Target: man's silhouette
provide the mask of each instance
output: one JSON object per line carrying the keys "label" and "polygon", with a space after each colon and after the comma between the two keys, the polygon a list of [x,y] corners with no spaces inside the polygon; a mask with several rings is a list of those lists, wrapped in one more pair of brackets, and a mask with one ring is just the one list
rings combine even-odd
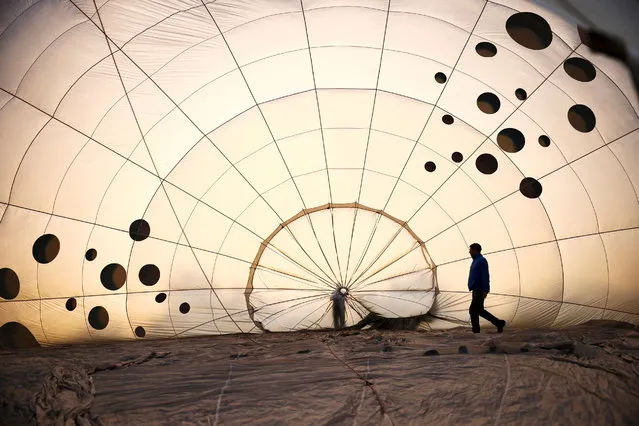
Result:
{"label": "man's silhouette", "polygon": [[490,290],[490,284],[488,262],[481,254],[482,248],[479,243],[474,243],[469,246],[469,254],[473,260],[471,264],[468,282],[468,288],[472,293],[472,301],[469,310],[473,333],[480,333],[479,317],[486,319],[496,326],[499,333],[503,331],[506,321],[497,318],[484,309],[484,300]]}
{"label": "man's silhouette", "polygon": [[348,292],[346,288],[342,287],[333,291],[331,295],[331,299],[333,304],[333,323],[335,329],[341,329],[345,327],[345,309],[346,299]]}

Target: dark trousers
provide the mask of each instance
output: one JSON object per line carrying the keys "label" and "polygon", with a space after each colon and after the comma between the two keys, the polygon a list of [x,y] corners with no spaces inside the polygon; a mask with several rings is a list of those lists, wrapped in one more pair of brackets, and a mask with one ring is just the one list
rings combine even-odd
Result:
{"label": "dark trousers", "polygon": [[335,329],[339,329],[344,328],[345,324],[345,301],[343,297],[337,297],[333,302],[333,323]]}
{"label": "dark trousers", "polygon": [[485,319],[492,323],[493,325],[497,326],[501,321],[490,313],[484,308],[484,300],[486,296],[486,293],[479,291],[472,291],[472,301],[469,310],[473,332],[476,333],[480,332],[479,318],[480,316]]}

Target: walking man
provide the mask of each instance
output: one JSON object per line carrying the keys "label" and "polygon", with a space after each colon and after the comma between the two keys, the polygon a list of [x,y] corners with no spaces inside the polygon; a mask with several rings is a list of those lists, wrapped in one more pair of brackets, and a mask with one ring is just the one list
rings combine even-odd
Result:
{"label": "walking man", "polygon": [[502,332],[506,322],[495,317],[484,308],[484,300],[489,292],[490,288],[489,269],[487,260],[481,255],[482,247],[479,243],[474,243],[469,246],[469,253],[472,259],[468,282],[468,288],[472,293],[472,301],[469,310],[473,333],[480,333],[479,316],[490,322],[497,327],[498,334]]}

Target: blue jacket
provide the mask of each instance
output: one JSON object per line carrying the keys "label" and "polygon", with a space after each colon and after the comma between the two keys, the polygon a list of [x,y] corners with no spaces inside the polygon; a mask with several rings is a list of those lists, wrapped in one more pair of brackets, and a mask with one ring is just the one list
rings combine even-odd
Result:
{"label": "blue jacket", "polygon": [[489,269],[487,260],[480,254],[473,259],[470,269],[468,284],[468,289],[471,291],[475,290],[476,291],[489,292],[490,288]]}

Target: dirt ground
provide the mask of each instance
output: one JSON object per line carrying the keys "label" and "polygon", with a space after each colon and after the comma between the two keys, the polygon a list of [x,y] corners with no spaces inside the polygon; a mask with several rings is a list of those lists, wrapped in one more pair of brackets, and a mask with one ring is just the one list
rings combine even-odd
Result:
{"label": "dirt ground", "polygon": [[355,331],[213,336],[201,338],[127,342],[0,352],[0,424],[12,425],[33,424],[85,425],[94,424],[224,424],[297,425],[303,424],[396,425],[423,424],[529,424],[622,425],[639,424],[639,328],[628,324],[611,322],[594,322],[563,330],[508,330],[502,335],[488,333],[475,336],[464,328],[435,332],[401,331]]}

